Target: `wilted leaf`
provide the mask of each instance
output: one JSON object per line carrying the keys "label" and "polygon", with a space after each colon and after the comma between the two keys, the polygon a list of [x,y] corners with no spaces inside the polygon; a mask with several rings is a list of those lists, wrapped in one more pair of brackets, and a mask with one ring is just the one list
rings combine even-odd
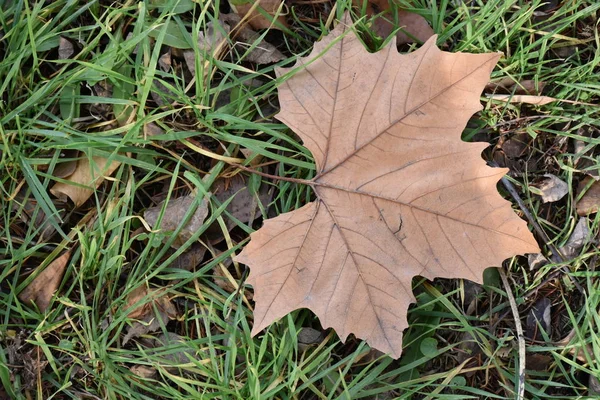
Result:
{"label": "wilted leaf", "polygon": [[594,181],[581,198],[577,203],[576,207],[578,215],[583,216],[598,212],[600,204],[600,183],[592,178],[588,177],[582,181],[579,186],[578,193],[581,194],[590,183],[592,180]]}
{"label": "wilted leaf", "polygon": [[60,178],[66,178],[72,175],[76,171],[78,163],[79,151],[77,150],[61,150],[61,161],[59,161],[53,171],[53,176]]}
{"label": "wilted leaf", "polygon": [[571,259],[576,256],[578,252],[590,239],[589,234],[590,234],[590,230],[588,226],[588,219],[582,216],[578,221],[565,246],[560,248],[561,253],[567,257],[567,259]]}
{"label": "wilted leaf", "polygon": [[151,379],[157,376],[157,372],[155,368],[143,365],[135,365],[131,367],[130,366],[130,371],[137,376],[146,379]]}
{"label": "wilted leaf", "polygon": [[[227,206],[226,211],[242,223],[248,223],[261,216],[259,204],[266,208],[272,197],[267,185],[261,185],[257,193],[251,193],[247,183],[242,175],[236,175],[230,179],[221,179],[215,182],[211,189],[217,199],[222,203],[233,197]],[[226,224],[229,230],[238,225],[232,218],[225,218]]]}
{"label": "wilted leaf", "polygon": [[[508,170],[489,168],[479,154],[487,145],[461,142],[461,133],[471,115],[481,109],[479,97],[499,54],[452,54],[440,51],[432,38],[420,49],[408,55],[396,53],[394,40],[379,53],[369,54],[355,35],[349,34],[332,44],[351,24],[347,15],[330,35],[315,45],[310,57],[299,59],[295,68],[305,67],[278,88],[282,111],[276,117],[295,131],[314,156],[317,172],[315,179],[308,182],[317,199],[299,209],[266,221],[236,260],[251,267],[248,282],[254,287],[256,304],[253,331],[254,336],[272,322],[299,308],[309,308],[316,313],[324,327],[332,326],[343,341],[351,332],[372,346],[396,357],[400,356],[408,306],[414,299],[411,283],[413,276],[463,278],[481,282],[483,270],[517,254],[540,251],[525,222],[512,211],[511,205],[498,194],[495,184]],[[314,62],[306,64],[328,46],[329,50]],[[277,69],[277,76],[283,76],[290,69]]]}
{"label": "wilted leaf", "polygon": [[515,81],[512,77],[506,77],[498,81],[488,83],[485,88],[485,92],[494,92],[499,90],[505,92],[511,93],[515,95],[536,95],[542,92],[546,84],[543,82],[532,80]]}
{"label": "wilted leaf", "polygon": [[[206,31],[200,31],[198,37],[198,48],[200,52],[210,54],[224,43],[231,29],[229,25],[224,23],[220,20],[217,19],[218,25],[211,21],[206,24]],[[192,50],[188,50],[183,53],[186,64],[191,73],[194,75],[196,71],[195,58],[195,52]]]}
{"label": "wilted leaf", "polygon": [[551,302],[547,297],[543,297],[537,301],[530,310],[527,317],[526,334],[529,339],[536,340],[544,340],[541,329],[550,337],[552,333],[551,316]]}
{"label": "wilted leaf", "polygon": [[530,270],[531,271],[535,270],[545,265],[549,262],[547,258],[543,255],[540,253],[533,253],[528,255],[528,262]]}
{"label": "wilted leaf", "polygon": [[75,49],[73,44],[70,40],[65,38],[61,36],[60,39],[58,53],[60,61],[61,60],[68,59],[75,53]]}
{"label": "wilted leaf", "polygon": [[80,206],[87,201],[104,180],[104,176],[110,176],[121,163],[114,161],[108,166],[108,160],[102,157],[95,156],[90,159],[87,157],[83,157],[78,160],[75,170],[67,179],[71,184],[61,182],[57,182],[49,191],[58,198],[68,197],[74,202],[76,206]]}
{"label": "wilted leaf", "polygon": [[[175,307],[169,298],[164,289],[148,289],[146,286],[142,285],[131,292],[128,296],[125,308],[129,309],[140,302],[143,302],[127,314],[128,318],[136,320],[132,323],[123,339],[123,345],[133,338],[160,329],[161,325],[166,325],[170,319],[174,319],[177,314]],[[155,306],[158,312],[158,316],[155,312]]]}
{"label": "wilted leaf", "polygon": [[[144,213],[144,219],[151,225],[153,229],[159,229],[164,232],[168,232],[175,231],[184,219],[185,216],[195,202],[195,194],[189,195],[170,200],[167,206],[159,227],[157,224],[164,202],[155,207],[148,208]],[[180,230],[176,238],[171,245],[174,249],[180,247],[201,228],[208,213],[208,204],[206,198],[201,201],[196,210],[185,225]]]}
{"label": "wilted leaf", "polygon": [[372,16],[382,13],[384,14],[375,19],[373,28],[374,32],[385,39],[398,27],[402,28],[396,34],[397,45],[414,42],[413,36],[419,42],[426,42],[429,38],[435,34],[425,18],[418,14],[410,12],[397,8],[397,17],[398,25],[394,26],[394,17],[392,13],[394,9],[390,4],[390,0],[353,0],[354,5],[362,9],[364,1],[366,4],[366,12],[368,16]]}
{"label": "wilted leaf", "polygon": [[537,187],[544,203],[551,202],[555,202],[561,199],[568,193],[569,189],[568,185],[563,181],[559,178],[552,174],[545,174],[546,179]]}
{"label": "wilted leaf", "polygon": [[20,300],[26,303],[33,301],[42,312],[46,311],[54,292],[58,289],[70,256],[70,250],[53,261],[40,273],[33,280],[18,296]]}
{"label": "wilted leaf", "polygon": [[[281,29],[279,25],[271,20],[274,18],[267,18],[260,12],[266,13],[274,17],[282,6],[282,0],[229,0],[232,7],[240,17],[244,17],[246,14],[250,13],[246,20],[251,27],[257,30],[270,28],[273,29]],[[288,25],[283,15],[278,15],[277,22],[282,26],[287,27]],[[254,3],[259,2],[258,6],[254,7]]]}
{"label": "wilted leaf", "polygon": [[[286,58],[276,47],[264,40],[260,40],[260,35],[256,32],[246,27],[240,27],[235,30],[235,37],[237,41],[236,46],[240,47],[237,52],[245,54],[250,45],[259,40],[261,41],[244,57],[244,60],[258,64],[266,64],[278,62]],[[239,16],[232,14],[224,14],[220,17],[233,27],[240,23]]]}
{"label": "wilted leaf", "polygon": [[523,103],[535,105],[546,105],[556,101],[558,101],[558,99],[551,97],[545,96],[523,95],[512,95],[496,94],[491,95],[486,96],[493,100],[495,100],[510,103]]}

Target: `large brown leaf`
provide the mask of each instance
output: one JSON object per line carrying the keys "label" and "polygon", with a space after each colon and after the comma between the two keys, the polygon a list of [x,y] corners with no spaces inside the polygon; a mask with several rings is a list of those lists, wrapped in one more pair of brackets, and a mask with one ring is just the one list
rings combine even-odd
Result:
{"label": "large brown leaf", "polygon": [[[332,45],[333,41],[349,29],[347,20],[316,45],[311,55],[297,62],[303,68],[279,88],[282,110],[277,117],[300,136],[315,158],[318,174],[309,184],[313,187],[317,200],[297,210],[266,221],[261,229],[251,235],[251,241],[237,259],[251,267],[248,282],[254,286],[256,303],[253,335],[292,310],[306,307],[315,312],[324,326],[334,327],[343,341],[350,332],[365,340],[372,346],[395,357],[400,357],[408,305],[414,300],[410,283],[414,276],[460,278],[481,282],[483,270],[514,255],[540,251],[525,222],[513,212],[510,204],[497,193],[496,184],[508,169],[489,168],[479,154],[489,144],[461,142],[461,133],[471,115],[481,109],[479,97],[499,54],[455,54],[439,51],[433,37],[420,49],[408,55],[397,54],[394,41],[378,53],[369,54],[352,31]],[[309,62],[328,46],[332,47],[310,65]],[[278,76],[287,73],[288,69],[279,69]]]}

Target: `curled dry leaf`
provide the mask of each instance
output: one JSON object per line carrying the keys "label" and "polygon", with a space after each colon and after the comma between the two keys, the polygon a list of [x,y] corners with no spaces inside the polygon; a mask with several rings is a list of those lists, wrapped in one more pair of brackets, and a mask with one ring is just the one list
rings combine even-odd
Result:
{"label": "curled dry leaf", "polygon": [[[175,307],[169,298],[164,289],[148,289],[144,284],[131,292],[128,296],[125,308],[128,309],[140,302],[143,302],[128,313],[128,318],[136,320],[128,329],[126,334],[123,339],[123,345],[133,338],[160,329],[161,325],[166,325],[170,319],[176,318],[177,312]],[[158,313],[159,314],[155,314],[155,306]]]}
{"label": "curled dry leaf", "polygon": [[591,184],[577,203],[576,207],[578,215],[583,216],[598,212],[600,204],[600,183],[592,178],[587,176],[580,184],[578,189],[578,193],[581,194],[586,187]]}
{"label": "curled dry leaf", "polygon": [[590,229],[588,225],[588,219],[582,216],[578,221],[566,244],[560,248],[561,253],[568,259],[571,259],[575,257],[580,249],[590,240]]}
{"label": "curled dry leaf", "polygon": [[[266,64],[278,62],[286,58],[277,48],[263,39],[245,56],[244,60],[258,64]],[[244,54],[250,45],[260,39],[260,35],[251,29],[243,26],[239,26],[235,31],[235,37],[237,41],[237,46],[244,46],[237,51]],[[229,23],[232,27],[237,26],[240,22],[239,16],[232,14],[224,14],[220,17],[226,22]]]}
{"label": "curled dry leaf", "polygon": [[46,311],[49,305],[51,299],[54,293],[58,288],[60,284],[70,256],[70,250],[53,261],[40,273],[33,280],[18,296],[20,300],[26,303],[33,301],[42,312]]}
{"label": "curled dry leaf", "polygon": [[[437,49],[434,37],[413,54],[401,55],[396,51],[395,39],[380,52],[370,54],[353,33],[333,43],[352,24],[347,14],[330,35],[315,45],[310,57],[299,59],[295,67],[301,70],[279,87],[281,110],[277,117],[300,136],[316,161],[317,177],[305,183],[312,187],[316,200],[299,209],[266,221],[261,229],[251,235],[251,240],[236,260],[251,266],[248,281],[255,289],[254,335],[274,321],[299,308],[308,308],[316,313],[324,327],[333,327],[343,341],[351,332],[383,352],[399,357],[402,351],[402,334],[407,325],[407,308],[414,299],[411,283],[413,276],[459,278],[481,282],[484,268],[501,265],[503,260],[516,254],[539,252],[539,248],[526,223],[513,212],[511,204],[499,195],[495,185],[508,169],[489,168],[480,153],[488,144],[462,142],[461,133],[472,114],[482,108],[478,98],[500,54],[451,54]],[[286,74],[290,69],[276,69],[278,77]],[[312,62],[329,45],[329,50]]]}
{"label": "curled dry leaf", "polygon": [[114,161],[109,164],[107,159],[99,156],[95,156],[90,159],[87,157],[83,157],[78,160],[74,171],[66,180],[71,183],[58,182],[49,190],[53,195],[59,198],[69,197],[75,204],[78,207],[87,201],[104,180],[106,176],[110,176],[121,163]]}
{"label": "curled dry leaf", "polygon": [[[258,30],[271,28],[272,29],[281,29],[279,25],[286,27],[288,26],[285,17],[280,13],[284,12],[282,0],[229,0],[231,6],[240,17],[243,17],[250,13],[246,19],[249,25],[254,29]],[[261,12],[261,11],[272,16],[278,15],[277,19],[278,25],[270,18],[265,17]],[[255,6],[258,1],[259,4]]]}
{"label": "curled dry leaf", "polygon": [[[198,35],[198,48],[201,53],[211,53],[224,44],[231,29],[229,25],[224,23],[220,20],[217,20],[217,25],[215,22],[211,21],[207,23],[205,31],[200,31]],[[195,54],[194,50],[187,50],[183,52],[185,62],[189,70],[193,75],[196,73]]]}
{"label": "curled dry leaf", "polygon": [[[196,194],[192,194],[170,200],[167,206],[159,227],[157,225],[158,219],[161,213],[163,207],[164,201],[155,207],[148,208],[144,213],[144,218],[150,225],[154,229],[159,229],[164,232],[175,231],[181,223],[189,210],[194,205]],[[208,214],[208,202],[204,198],[193,214],[185,225],[181,228],[171,246],[175,248],[180,247],[201,228]],[[165,237],[165,242],[169,239]]]}
{"label": "curled dry leaf", "polygon": [[563,181],[559,178],[552,174],[545,174],[546,179],[537,187],[544,203],[551,202],[555,202],[561,199],[568,193],[569,189],[568,184]]}
{"label": "curled dry leaf", "polygon": [[552,333],[551,314],[552,309],[550,299],[543,297],[537,301],[530,310],[527,317],[526,330],[526,335],[529,339],[536,340],[544,340],[543,338],[542,329],[550,337]]}
{"label": "curled dry leaf", "polygon": [[418,14],[399,9],[397,11],[398,26],[394,26],[394,17],[392,14],[393,9],[390,4],[390,0],[353,0],[354,5],[362,9],[364,1],[366,4],[366,12],[369,17],[383,12],[383,14],[375,19],[373,27],[373,31],[383,38],[387,38],[397,27],[401,28],[396,34],[397,45],[414,42],[414,38],[423,43],[435,34],[425,18]]}
{"label": "curled dry leaf", "polygon": [[523,103],[535,105],[546,105],[556,101],[558,101],[558,99],[551,97],[545,96],[523,95],[512,95],[496,94],[486,96],[490,99],[508,103]]}
{"label": "curled dry leaf", "polygon": [[[215,182],[211,190],[213,191],[215,197],[222,203],[233,197],[226,208],[227,212],[242,223],[249,223],[261,215],[259,203],[265,208],[271,200],[272,194],[269,190],[268,186],[263,184],[258,190],[258,193],[251,193],[247,183],[243,176],[236,175],[229,179],[221,179]],[[232,218],[225,218],[225,222],[229,230],[238,225]]]}
{"label": "curled dry leaf", "polygon": [[485,88],[485,92],[492,92],[501,91],[511,93],[515,95],[537,95],[541,93],[546,85],[545,82],[541,82],[533,80],[516,81],[510,77],[505,77],[500,80],[488,83]]}

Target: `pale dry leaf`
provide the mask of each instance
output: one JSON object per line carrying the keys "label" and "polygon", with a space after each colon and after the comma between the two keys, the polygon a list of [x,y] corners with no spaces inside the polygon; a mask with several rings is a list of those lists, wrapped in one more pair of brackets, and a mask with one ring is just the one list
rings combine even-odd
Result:
{"label": "pale dry leaf", "polygon": [[[156,226],[164,204],[164,201],[155,207],[148,208],[144,213],[144,218],[153,229],[159,229],[164,232],[168,232],[175,231],[184,219],[185,216],[194,203],[196,195],[192,194],[174,199],[170,199],[161,221],[160,226]],[[197,207],[197,208],[186,224],[182,227],[171,246],[175,248],[179,248],[201,228],[208,214],[208,203],[205,197]],[[165,237],[165,242],[169,239]]]}
{"label": "pale dry leaf", "polygon": [[66,178],[72,175],[76,171],[78,162],[79,152],[78,150],[60,150],[60,159],[61,161],[57,163],[52,173],[54,177],[62,178]]}
{"label": "pale dry leaf", "polygon": [[18,296],[20,300],[26,303],[34,302],[37,306],[39,310],[43,312],[47,310],[54,293],[58,288],[69,260],[71,251],[69,250],[53,261],[40,273],[33,280]]}
{"label": "pale dry leaf", "polygon": [[[256,32],[246,27],[238,27],[235,31],[236,44],[240,53],[245,54],[248,48],[254,43],[259,40],[261,41],[244,57],[244,60],[258,64],[266,64],[278,62],[286,58],[276,47],[269,43],[264,39],[260,40],[260,35]],[[237,26],[240,22],[239,16],[232,14],[223,14],[221,18],[232,26]]]}
{"label": "pale dry leaf", "polygon": [[[317,174],[309,183],[317,199],[299,209],[265,221],[236,260],[250,266],[249,282],[255,290],[254,336],[275,320],[298,308],[309,308],[319,317],[323,327],[333,327],[343,341],[351,332],[372,346],[395,357],[400,357],[408,305],[414,300],[411,283],[414,276],[460,278],[481,282],[484,268],[501,265],[503,260],[516,254],[539,252],[539,248],[526,223],[513,212],[511,204],[499,195],[495,185],[508,169],[489,168],[480,153],[489,144],[461,142],[461,133],[472,114],[481,109],[479,96],[500,54],[451,54],[437,49],[434,37],[418,50],[405,56],[397,53],[394,39],[384,50],[370,54],[352,32],[332,44],[352,24],[347,14],[330,35],[315,45],[310,56],[299,59],[295,67],[301,70],[279,87],[281,110],[277,117],[299,135],[315,159]],[[291,70],[280,68],[275,71],[280,78]]]}
{"label": "pale dry leaf", "polygon": [[566,244],[560,248],[561,253],[568,259],[571,259],[575,257],[580,249],[590,240],[590,229],[588,225],[588,219],[582,216],[578,221]]}
{"label": "pale dry leaf", "polygon": [[114,161],[109,164],[107,159],[99,156],[93,156],[91,160],[87,157],[83,157],[78,160],[75,170],[66,180],[71,183],[57,182],[49,191],[58,198],[68,197],[74,202],[77,207],[86,202],[93,194],[95,189],[97,189],[107,176],[110,176],[119,166],[120,162]]}
{"label": "pale dry leaf", "polygon": [[561,199],[568,193],[569,189],[568,184],[556,176],[552,174],[544,174],[545,179],[542,183],[538,185],[538,189],[544,203],[551,202],[555,202]]}
{"label": "pale dry leaf", "polygon": [[[267,185],[261,185],[257,194],[251,193],[243,176],[236,175],[230,179],[220,179],[215,182],[211,189],[217,199],[222,203],[233,197],[226,208],[227,212],[242,223],[248,223],[261,216],[259,202],[265,207],[270,203],[272,195]],[[238,225],[232,218],[225,218],[226,225],[230,230]]]}
{"label": "pale dry leaf", "polygon": [[581,216],[585,216],[593,213],[597,213],[600,207],[600,183],[589,176],[580,183],[578,192],[579,194],[589,185],[590,181],[594,180],[594,181],[577,203],[576,206],[577,214]]}
{"label": "pale dry leaf", "polygon": [[[283,2],[282,0],[230,0],[230,4],[232,8],[240,17],[244,17],[249,13],[246,20],[251,27],[256,30],[267,29],[281,29],[278,25],[262,14],[259,10],[260,7],[263,11],[272,16],[278,15],[277,22],[286,28],[288,25],[284,15],[281,15]],[[258,1],[259,3],[255,8],[254,5]]]}
{"label": "pale dry leaf", "polygon": [[498,90],[510,93],[514,91],[513,95],[537,95],[542,92],[546,84],[545,82],[530,80],[516,81],[510,77],[505,77],[500,80],[488,83],[485,88],[485,92],[494,92]]}
{"label": "pale dry leaf", "polygon": [[[198,48],[202,55],[204,53],[208,54],[211,53],[225,42],[231,30],[230,26],[220,20],[216,20],[216,25],[214,21],[211,21],[206,24],[206,30],[199,32],[197,43],[198,43]],[[186,64],[191,73],[194,75],[196,71],[195,56],[195,52],[192,50],[185,50],[183,53]]]}
{"label": "pale dry leaf", "polygon": [[[414,42],[413,36],[418,41],[424,43],[435,34],[425,18],[418,14],[406,11],[402,9],[397,9],[397,15],[398,27],[402,28],[396,34],[397,45]],[[389,0],[353,0],[354,5],[362,9],[363,2],[366,2],[366,12],[368,16],[372,16],[382,13],[384,14],[375,19],[373,27],[373,31],[381,37],[385,39],[397,28],[394,24],[394,17],[392,14],[392,8]]]}
{"label": "pale dry leaf", "polygon": [[61,36],[60,38],[58,52],[59,59],[62,60],[69,59],[75,53],[75,49],[73,44],[70,40],[65,38]]}
{"label": "pale dry leaf", "polygon": [[[137,337],[150,332],[153,332],[161,328],[161,325],[166,325],[170,319],[176,318],[177,312],[175,307],[169,298],[164,289],[150,289],[143,285],[133,290],[128,296],[125,307],[127,309],[134,307],[128,314],[128,318],[136,320],[128,327],[127,332],[123,339],[123,345],[133,338]],[[157,316],[155,312],[155,306],[158,312]]]}
{"label": "pale dry leaf", "polygon": [[135,365],[131,367],[130,366],[130,371],[137,376],[146,379],[151,379],[156,377],[157,375],[157,370],[153,367],[142,365]]}
{"label": "pale dry leaf", "polygon": [[540,253],[533,253],[528,255],[528,263],[530,270],[531,271],[535,270],[549,263],[548,259],[543,255]]}
{"label": "pale dry leaf", "polygon": [[489,99],[509,103],[523,103],[535,105],[546,105],[556,101],[558,101],[558,99],[551,97],[546,96],[528,95],[513,95],[495,94],[490,95],[486,95]]}

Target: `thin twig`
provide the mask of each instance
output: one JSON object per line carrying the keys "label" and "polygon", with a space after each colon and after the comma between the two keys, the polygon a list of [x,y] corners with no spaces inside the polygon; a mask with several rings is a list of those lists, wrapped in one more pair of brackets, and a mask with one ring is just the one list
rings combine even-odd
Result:
{"label": "thin twig", "polygon": [[524,335],[516,302],[509,283],[505,272],[502,268],[498,268],[508,299],[510,304],[517,333],[517,337],[519,352],[518,380],[517,385],[517,395],[516,399],[520,400],[524,399],[525,383],[525,372],[526,352]]}

